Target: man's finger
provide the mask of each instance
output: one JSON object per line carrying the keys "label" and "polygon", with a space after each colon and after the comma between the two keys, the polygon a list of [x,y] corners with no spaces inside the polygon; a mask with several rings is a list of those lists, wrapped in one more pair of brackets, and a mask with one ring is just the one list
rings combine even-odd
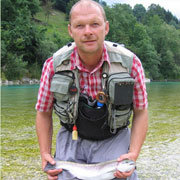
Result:
{"label": "man's finger", "polygon": [[62,169],[56,169],[52,170],[49,170],[45,172],[51,176],[55,176],[62,172]]}
{"label": "man's finger", "polygon": [[53,165],[56,163],[55,161],[50,154],[46,154],[44,157],[46,161]]}
{"label": "man's finger", "polygon": [[58,176],[52,176],[48,175],[48,179],[51,180],[57,180],[58,178]]}
{"label": "man's finger", "polygon": [[128,172],[124,172],[116,171],[116,173],[114,175],[118,178],[126,178],[132,175],[132,174],[134,170],[135,169],[132,170]]}

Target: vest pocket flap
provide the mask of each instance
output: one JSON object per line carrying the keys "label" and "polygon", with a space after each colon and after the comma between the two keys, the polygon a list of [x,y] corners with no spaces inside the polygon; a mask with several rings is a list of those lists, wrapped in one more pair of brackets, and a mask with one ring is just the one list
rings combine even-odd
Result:
{"label": "vest pocket flap", "polygon": [[73,79],[70,77],[65,75],[59,74],[55,74],[52,79],[51,84],[51,86],[50,91],[54,93],[54,98],[60,101],[63,101],[68,99],[69,93],[69,88],[72,84],[73,83]]}
{"label": "vest pocket flap", "polygon": [[68,94],[69,88],[71,84],[72,86],[73,80],[73,79],[67,76],[63,75],[55,74],[52,79],[50,91],[53,92],[57,92],[63,94]]}
{"label": "vest pocket flap", "polygon": [[131,108],[129,108],[125,110],[114,110],[112,117],[112,119],[109,123],[111,124],[109,124],[112,129],[115,129],[126,126],[129,124],[128,118],[129,119],[132,113],[132,112]]}

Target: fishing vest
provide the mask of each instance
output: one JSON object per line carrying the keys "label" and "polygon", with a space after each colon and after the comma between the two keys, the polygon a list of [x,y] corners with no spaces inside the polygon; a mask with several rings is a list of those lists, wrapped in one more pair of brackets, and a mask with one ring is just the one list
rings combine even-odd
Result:
{"label": "fishing vest", "polygon": [[102,90],[106,96],[107,100],[103,108],[92,108],[88,106],[87,102],[84,100],[81,101],[81,96],[79,84],[79,76],[78,69],[71,70],[70,56],[76,46],[76,43],[71,43],[63,47],[59,50],[53,55],[53,65],[55,73],[52,79],[50,91],[54,94],[54,108],[55,112],[59,117],[61,123],[67,130],[72,131],[73,124],[77,124],[77,126],[80,137],[93,140],[102,140],[110,137],[116,134],[121,129],[128,126],[130,117],[132,113],[133,93],[134,79],[130,75],[132,67],[133,59],[134,54],[125,48],[118,44],[113,43],[108,41],[104,41],[110,61],[110,68],[107,62],[104,62],[103,66],[102,81]]}

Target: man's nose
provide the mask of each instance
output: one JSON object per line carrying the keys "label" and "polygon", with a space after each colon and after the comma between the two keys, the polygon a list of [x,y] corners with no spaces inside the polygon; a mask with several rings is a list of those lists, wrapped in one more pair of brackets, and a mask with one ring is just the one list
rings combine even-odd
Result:
{"label": "man's nose", "polygon": [[90,26],[88,24],[87,26],[86,24],[84,32],[86,36],[87,34],[87,36],[92,34],[92,30]]}

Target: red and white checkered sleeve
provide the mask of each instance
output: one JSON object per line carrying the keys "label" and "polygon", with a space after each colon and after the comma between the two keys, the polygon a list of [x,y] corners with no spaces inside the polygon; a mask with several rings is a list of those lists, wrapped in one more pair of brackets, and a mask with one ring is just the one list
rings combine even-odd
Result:
{"label": "red and white checkered sleeve", "polygon": [[133,101],[133,105],[135,109],[146,109],[148,107],[147,94],[146,90],[145,77],[143,68],[141,62],[137,56],[135,56],[134,55],[132,68],[131,75],[135,80],[134,88]]}
{"label": "red and white checkered sleeve", "polygon": [[37,103],[36,106],[36,110],[42,112],[47,112],[51,110],[53,106],[53,95],[50,91],[51,80],[54,74],[53,63],[53,59],[52,57],[48,59],[47,59],[45,63],[44,64],[41,77],[39,90],[38,95]]}

